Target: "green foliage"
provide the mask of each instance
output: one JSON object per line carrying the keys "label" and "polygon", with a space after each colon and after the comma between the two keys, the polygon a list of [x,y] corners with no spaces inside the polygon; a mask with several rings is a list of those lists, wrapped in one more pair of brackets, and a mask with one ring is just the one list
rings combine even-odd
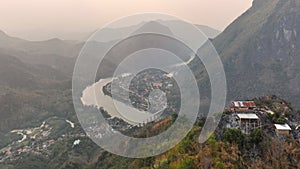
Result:
{"label": "green foliage", "polygon": [[258,129],[254,129],[250,135],[251,139],[251,143],[252,142],[256,144],[260,143],[263,139],[262,132],[262,130],[257,128]]}
{"label": "green foliage", "polygon": [[224,169],[227,168],[225,163],[224,162],[223,163],[221,159],[217,158],[216,158],[214,162],[215,162],[216,168],[220,169]]}
{"label": "green foliage", "polygon": [[226,142],[228,142],[232,144],[235,143],[233,144],[237,144],[241,146],[243,143],[245,138],[241,131],[242,130],[236,129],[227,129],[223,135],[223,140]]}
{"label": "green foliage", "polygon": [[275,114],[275,117],[278,118],[281,116],[281,112],[277,110],[274,110]]}
{"label": "green foliage", "polygon": [[181,162],[178,168],[179,169],[192,169],[194,164],[194,160],[193,159],[185,158],[184,158],[183,162]]}
{"label": "green foliage", "polygon": [[270,121],[273,121],[274,115],[273,114],[269,114],[268,112],[267,116]]}
{"label": "green foliage", "polygon": [[138,169],[143,168],[144,168],[148,167],[152,165],[153,161],[154,158],[152,157],[148,157],[150,158],[139,159],[135,159],[129,167],[130,168]]}
{"label": "green foliage", "polygon": [[200,128],[198,127],[194,127],[182,141],[178,144],[177,149],[179,153],[183,154],[187,154],[191,155],[195,153],[195,147],[194,143],[198,141],[198,134],[195,134],[200,132]]}
{"label": "green foliage", "polygon": [[84,169],[84,168],[81,164],[73,162],[74,161],[67,161],[64,165],[59,168],[62,169]]}
{"label": "green foliage", "polygon": [[6,146],[10,143],[15,140],[18,140],[22,138],[23,137],[15,133],[11,133],[3,134],[0,133],[0,149]]}
{"label": "green foliage", "polygon": [[48,160],[40,156],[31,154],[27,154],[29,155],[25,155],[22,159],[18,160],[18,161],[15,166],[15,169],[36,169],[41,168],[45,169],[49,169],[51,168],[47,165],[48,161]]}
{"label": "green foliage", "polygon": [[276,122],[276,123],[281,124],[285,124],[286,123],[286,119],[282,117],[279,117]]}
{"label": "green foliage", "polygon": [[202,120],[197,120],[196,123],[197,126],[202,127],[204,125],[205,121],[201,119]]}
{"label": "green foliage", "polygon": [[138,169],[142,168],[143,164],[143,161],[134,162],[136,161],[133,159],[122,157],[115,155],[112,154],[107,152],[103,152],[100,157],[99,157],[97,161],[98,161],[95,168],[104,169],[126,169],[130,168],[134,169]]}
{"label": "green foliage", "polygon": [[178,146],[178,150],[181,154],[185,154],[189,152],[191,148],[191,146],[192,146],[190,141],[187,139],[185,139],[182,141],[181,142]]}
{"label": "green foliage", "polygon": [[162,169],[168,169],[169,167],[169,161],[166,157],[165,159],[162,159],[157,166],[157,168]]}

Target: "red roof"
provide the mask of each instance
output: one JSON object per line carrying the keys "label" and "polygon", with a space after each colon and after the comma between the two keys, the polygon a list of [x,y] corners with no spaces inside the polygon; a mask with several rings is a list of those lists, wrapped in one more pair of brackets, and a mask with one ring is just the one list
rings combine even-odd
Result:
{"label": "red roof", "polygon": [[232,104],[233,107],[238,108],[243,108],[256,107],[255,103],[252,101],[233,101]]}
{"label": "red roof", "polygon": [[256,107],[255,103],[253,102],[244,102],[243,104],[247,107]]}

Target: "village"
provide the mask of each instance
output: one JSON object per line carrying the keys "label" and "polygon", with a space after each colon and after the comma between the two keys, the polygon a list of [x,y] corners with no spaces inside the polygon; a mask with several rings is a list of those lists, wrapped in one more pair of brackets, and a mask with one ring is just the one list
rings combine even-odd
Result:
{"label": "village", "polygon": [[[22,155],[30,153],[47,157],[51,154],[51,146],[58,142],[62,142],[70,140],[72,141],[72,147],[76,147],[81,143],[81,139],[86,138],[87,136],[80,126],[66,119],[59,118],[55,116],[56,117],[51,117],[44,121],[40,126],[32,128],[13,130],[9,132],[12,134],[17,134],[21,136],[21,139],[14,141],[0,150],[0,162],[11,161],[17,160],[22,157]],[[117,118],[113,118],[108,115],[102,108],[101,110],[105,115],[106,113],[106,118],[110,126],[115,130],[122,131],[126,131],[134,126],[128,124],[122,120]],[[99,134],[99,130],[103,130],[107,128],[96,127],[100,125],[94,125],[89,129],[92,131]]]}
{"label": "village", "polygon": [[[149,111],[150,107],[155,112],[160,110],[163,106],[164,102],[164,98],[159,95],[154,95],[155,100],[155,104],[150,105],[149,99],[148,98],[150,93],[155,90],[158,89],[165,93],[167,98],[171,98],[176,101],[175,97],[180,98],[178,87],[176,83],[173,78],[173,73],[166,73],[159,70],[154,69],[150,69],[142,72],[135,76],[132,80],[129,87],[123,82],[126,82],[134,76],[130,74],[124,75],[114,78],[113,82],[109,83],[103,87],[103,92],[107,95],[112,96],[112,83],[115,85],[113,91],[115,99],[116,99],[124,103],[130,104],[136,108],[143,111]],[[165,112],[178,112],[179,108],[178,105],[175,105],[174,102],[169,102]],[[128,92],[130,101],[123,99],[128,97]]]}
{"label": "village", "polygon": [[[59,141],[61,141],[74,137],[85,137],[85,133],[72,133],[72,132],[60,135],[59,137],[55,138],[55,136],[50,134],[55,134],[53,130],[53,128],[48,122],[44,121],[39,127],[24,129],[14,130],[9,133],[15,133],[22,136],[22,139],[13,142],[0,150],[0,162],[3,162],[7,160],[12,161],[16,160],[21,157],[22,154],[30,153],[38,155],[41,155],[48,156],[50,153],[49,147]],[[74,123],[68,120],[65,120],[66,125],[70,125],[70,128],[75,128]],[[51,121],[50,117],[47,121]],[[58,117],[52,117],[55,119]]]}
{"label": "village", "polygon": [[[254,101],[232,101],[230,106],[225,112],[227,117],[227,121],[226,128],[240,129],[244,134],[249,135],[253,130],[258,129],[264,129],[268,131],[268,133],[272,133],[273,135],[283,139],[288,137],[300,140],[300,122],[294,119],[290,119],[287,114],[287,107],[285,102],[281,102],[277,104],[282,107],[283,112],[275,112],[266,106],[264,107],[257,106]],[[277,119],[273,119],[277,116]]]}

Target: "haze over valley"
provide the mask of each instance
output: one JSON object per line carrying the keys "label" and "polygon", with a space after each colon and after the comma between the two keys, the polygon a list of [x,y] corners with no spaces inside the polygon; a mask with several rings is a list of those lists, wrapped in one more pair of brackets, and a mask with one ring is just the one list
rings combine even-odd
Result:
{"label": "haze over valley", "polygon": [[[21,10],[3,19],[8,10],[0,6],[0,22],[3,26],[0,30],[0,169],[36,169],[103,168],[107,169],[124,168],[136,169],[169,168],[300,168],[300,68],[300,0],[259,0],[238,2],[231,0],[226,1],[217,0],[213,2],[203,1],[179,2],[175,5],[170,1],[145,3],[134,1],[135,5],[117,1],[106,2],[61,1],[45,2],[44,6],[39,2],[31,0],[27,2],[6,2],[11,8]],[[151,138],[171,130],[175,122],[190,122],[190,116],[185,116],[182,121],[180,111],[184,106],[191,107],[199,100],[192,97],[196,92],[190,91],[190,97],[184,98],[181,92],[193,85],[192,77],[184,77],[185,89],[175,79],[184,71],[184,67],[188,67],[200,92],[200,106],[195,120],[186,137],[168,151],[152,157],[142,158],[129,158],[115,155],[125,153],[134,154],[138,149],[142,155],[147,150],[155,150],[165,148],[152,145],[152,141],[132,145],[109,135],[117,133],[136,138]],[[180,25],[178,20],[149,20],[96,30],[109,21],[133,12],[150,11],[154,9],[181,16],[193,22],[194,27],[205,33],[204,39],[200,39],[196,54],[191,54],[190,49],[181,47],[181,41],[166,39],[176,34],[169,25]],[[212,97],[212,84],[207,67],[200,58],[213,56],[216,51],[222,62],[226,78],[226,105],[222,111],[209,115]],[[98,52],[108,51],[95,74],[84,76],[73,76],[77,60],[83,54],[87,45],[93,54],[83,68],[88,72],[91,65],[98,63]],[[215,130],[204,143],[200,144],[198,137],[205,127],[216,123],[219,122]],[[107,151],[96,144],[96,138],[106,138],[112,143],[115,154]],[[168,141],[161,141],[162,145],[168,145],[173,139],[182,135],[186,126],[181,124],[180,132],[171,134]],[[143,64],[147,66],[152,64],[166,69],[143,69],[135,75],[130,73]],[[147,46],[156,46],[170,51],[152,51],[132,52]],[[143,36],[138,34],[153,30],[164,33],[163,39],[150,33]],[[142,64],[137,65],[137,60],[125,58],[130,54],[134,57],[143,56]],[[120,105],[129,117],[119,112],[115,105]],[[78,105],[86,114],[76,114],[75,110]],[[97,124],[96,119],[101,116],[107,123]],[[74,81],[79,82],[80,91],[74,90]],[[100,12],[95,4],[108,6]],[[171,60],[171,51],[178,54],[177,59]],[[25,12],[24,20],[8,22],[9,19],[20,19]],[[215,8],[205,12],[204,5]],[[72,29],[78,22],[83,22],[76,29]],[[53,27],[58,29],[58,25],[64,28],[58,31]],[[122,39],[128,35],[132,35],[127,40]],[[102,17],[91,18],[91,14]],[[192,110],[184,113],[188,115],[192,114]],[[32,14],[40,11],[40,16]],[[137,148],[144,145],[143,151]],[[50,10],[57,8],[57,13]],[[96,38],[88,39],[93,34]],[[117,41],[118,45],[111,48]],[[216,50],[211,50],[211,44]],[[91,76],[94,81],[88,81]],[[110,16],[104,17],[105,12]],[[207,18],[202,16],[207,13]],[[118,68],[120,72],[114,72]],[[129,79],[130,83],[124,83]]]}

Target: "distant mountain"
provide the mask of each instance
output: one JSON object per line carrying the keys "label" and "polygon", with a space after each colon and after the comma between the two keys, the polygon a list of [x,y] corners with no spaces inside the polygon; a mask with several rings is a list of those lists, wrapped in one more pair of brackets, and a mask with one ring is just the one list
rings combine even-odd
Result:
{"label": "distant mountain", "polygon": [[[163,23],[166,21],[151,21],[143,24],[131,33],[129,38],[124,39],[119,43],[109,50],[109,51],[106,55],[104,60],[102,64],[103,66],[99,68],[98,77],[111,76],[113,75],[114,71],[121,62],[128,56],[134,53],[143,49],[154,48],[160,49],[164,49],[170,51],[174,53],[183,60],[185,61],[189,60],[191,56],[189,56],[190,52],[183,48],[181,42],[168,37],[173,37],[173,32]],[[149,62],[158,65],[166,61],[162,57],[154,59],[157,56],[148,55],[143,53],[138,56],[143,56],[143,63],[147,63],[147,67]],[[128,69],[139,66],[141,66],[136,64],[141,64],[141,61],[137,62],[131,59],[131,62],[126,62],[128,63],[123,71],[128,71]],[[91,48],[94,53],[103,49],[101,49],[94,44],[95,46]],[[156,55],[163,56],[163,52]],[[160,36],[159,34],[168,35],[166,36]],[[179,62],[173,61],[174,65]],[[147,34],[140,35],[145,32]]]}
{"label": "distant mountain", "polygon": [[[275,94],[293,103],[298,106],[300,105],[300,73],[300,43],[299,35],[300,29],[300,0],[254,0],[252,7],[243,14],[229,26],[216,38],[212,42],[219,53],[224,65],[227,78],[228,90],[228,100],[237,99],[242,99],[251,98],[255,96]],[[198,51],[202,52],[206,49],[203,48]]]}
{"label": "distant mountain", "polygon": [[83,44],[81,43],[78,44],[73,42],[60,40],[61,39],[52,39],[45,41],[29,41],[14,37],[8,35],[3,32],[0,32],[0,50],[1,54],[9,55],[14,56],[21,60],[22,62],[37,65],[45,65],[61,71],[61,73],[71,75],[75,61],[75,59],[78,55],[79,51],[80,51]]}
{"label": "distant mountain", "polygon": [[[67,57],[67,54],[74,52],[71,48],[73,44],[56,39],[40,42],[33,42],[11,37],[3,32],[0,32],[0,114],[0,133],[9,131],[16,128],[40,124],[42,120],[55,114],[59,116],[66,116],[67,112],[72,112],[71,95],[70,91],[71,85],[71,77],[76,57]],[[70,46],[64,51],[66,46]]]}
{"label": "distant mountain", "polygon": [[5,54],[0,54],[0,84],[1,86],[14,87],[25,87],[23,88],[31,87],[37,87],[37,83],[34,75],[30,72],[31,67],[23,63],[18,59],[12,56],[4,55]]}
{"label": "distant mountain", "polygon": [[157,33],[155,32],[163,33],[165,35],[173,35],[172,31],[168,27],[163,24],[166,21],[151,21],[147,22],[143,24],[136,30],[132,33],[130,34],[135,34],[149,32],[153,32]]}
{"label": "distant mountain", "polygon": [[[0,30],[0,50],[2,54],[11,55],[16,57],[22,61],[27,63],[34,64],[46,65],[59,70],[67,74],[71,75],[72,73],[76,58],[84,44],[84,42],[67,41],[58,39],[56,38],[43,41],[29,41],[7,35],[6,33]],[[173,22],[177,21],[160,21],[143,22],[138,24],[125,27],[117,28],[105,28],[99,32],[97,32],[97,36],[102,38],[96,38],[101,40],[93,43],[97,43],[96,46],[100,47],[101,50],[110,43],[116,40],[122,39],[126,35],[134,34],[139,31],[144,32],[148,30],[152,31],[158,30],[166,34],[172,34],[168,27],[165,26],[164,23]],[[215,37],[219,32],[215,30],[206,26],[202,26],[196,25],[210,38]]]}
{"label": "distant mountain", "polygon": [[0,120],[0,133],[9,131],[15,128],[31,126],[32,125],[40,124],[41,120],[54,114],[61,116],[65,116],[67,112],[72,111],[71,97],[70,88],[71,83],[69,77],[57,70],[45,65],[35,65],[23,62],[14,56],[4,54],[0,52],[0,116],[2,117]]}
{"label": "distant mountain", "polygon": [[221,31],[215,29],[205,25],[196,25],[198,24],[194,25],[203,32],[208,38],[213,39],[218,36],[221,32]]}
{"label": "distant mountain", "polygon": [[65,81],[67,76],[59,71],[48,66],[34,65],[22,62],[22,61],[14,56],[3,54],[0,51],[0,86],[4,86],[12,88],[34,89],[49,88],[54,88],[56,84],[62,81]]}
{"label": "distant mountain", "polygon": [[[164,25],[171,22],[178,22],[175,20],[168,20],[170,21],[164,20],[155,20],[157,21],[142,22],[138,24],[134,25],[127,26],[123,27],[111,28],[104,28],[100,31],[97,32],[98,36],[101,36],[101,41],[99,42],[109,42],[114,40],[118,40],[127,35],[129,35],[135,33],[138,29],[142,29],[141,28],[150,30],[149,28],[153,27],[155,32],[155,27],[156,27],[158,23],[162,26],[166,27],[167,28],[162,28],[162,27],[159,29],[165,29],[165,31],[168,31],[164,33],[169,34],[170,34],[169,30],[167,30],[168,28]],[[195,26],[199,29],[204,33],[205,33],[207,37],[212,39],[214,38],[222,32],[208,26],[203,25],[199,25],[195,24]],[[84,41],[88,39],[94,32],[87,35],[85,36]],[[151,31],[153,32],[153,28]],[[151,25],[152,23],[152,27]]]}
{"label": "distant mountain", "polygon": [[19,52],[29,53],[29,51],[31,55],[36,55],[45,53],[49,53],[66,57],[74,57],[74,53],[75,55],[77,51],[78,53],[78,48],[76,51],[76,45],[67,41],[64,41],[56,38],[47,40],[45,41],[29,41],[14,37],[12,37],[8,35],[1,31],[0,34],[0,47],[1,51],[5,50],[9,51],[10,50],[21,51]]}
{"label": "distant mountain", "polygon": [[[203,32],[208,38],[212,39],[219,35],[222,32],[220,31],[205,25],[200,25],[196,24],[193,26],[195,26]],[[181,21],[175,20],[160,20],[156,21],[163,25],[167,25],[180,26],[182,24]],[[184,31],[186,30],[181,30]]]}
{"label": "distant mountain", "polygon": [[101,37],[101,41],[99,42],[108,42],[121,39],[123,37],[127,35],[129,35],[140,27],[144,24],[142,21],[142,23],[134,25],[126,26],[122,27],[118,27],[114,28],[106,27],[102,29],[101,30],[101,31],[96,30],[88,35],[86,35],[86,37],[84,41],[88,40],[89,37],[93,35],[93,34],[97,32],[97,35]]}

